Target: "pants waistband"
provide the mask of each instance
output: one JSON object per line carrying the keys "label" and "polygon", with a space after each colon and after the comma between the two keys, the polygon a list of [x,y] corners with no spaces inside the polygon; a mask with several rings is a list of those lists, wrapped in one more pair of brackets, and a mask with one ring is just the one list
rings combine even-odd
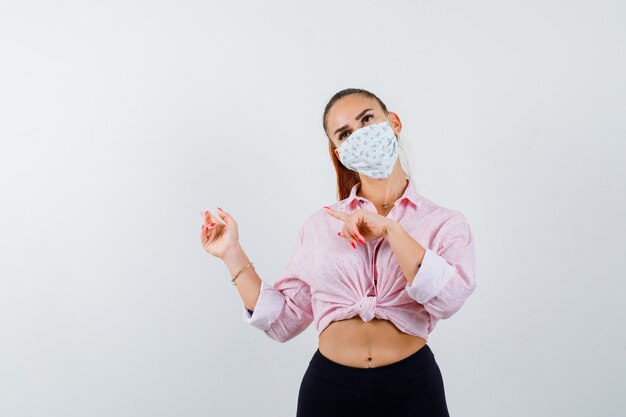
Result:
{"label": "pants waistband", "polygon": [[431,370],[430,366],[435,363],[434,355],[427,343],[422,348],[405,358],[393,363],[376,367],[366,368],[354,367],[338,363],[328,358],[321,353],[318,348],[313,355],[309,363],[309,367],[312,368],[325,378],[341,384],[363,389],[387,386],[391,386],[411,378],[418,377],[421,372]]}

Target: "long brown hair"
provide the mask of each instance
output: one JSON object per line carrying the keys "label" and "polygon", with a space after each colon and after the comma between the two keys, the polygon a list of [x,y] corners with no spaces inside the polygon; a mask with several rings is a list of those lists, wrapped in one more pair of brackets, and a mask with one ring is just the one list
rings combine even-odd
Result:
{"label": "long brown hair", "polygon": [[[342,200],[348,197],[353,186],[360,181],[359,173],[349,169],[344,166],[337,157],[334,152],[335,146],[327,134],[328,140],[328,147],[331,159],[336,171],[337,185],[337,192],[338,200]],[[374,94],[367,90],[355,88],[348,88],[340,91],[333,95],[325,107],[323,115],[323,126],[324,132],[327,132],[327,116],[329,111],[336,101],[346,96],[354,94],[360,94],[366,97],[374,99],[379,103],[386,115],[388,112],[386,105]]]}

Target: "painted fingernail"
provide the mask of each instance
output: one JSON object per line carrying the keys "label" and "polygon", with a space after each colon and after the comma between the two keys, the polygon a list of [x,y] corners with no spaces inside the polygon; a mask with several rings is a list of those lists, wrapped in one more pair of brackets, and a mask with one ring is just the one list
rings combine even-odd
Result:
{"label": "painted fingernail", "polygon": [[355,250],[356,248],[356,243],[353,241],[351,241],[351,245],[352,245]]}
{"label": "painted fingernail", "polygon": [[205,227],[204,223],[201,228],[203,231]]}
{"label": "painted fingernail", "polygon": [[342,236],[340,231],[339,233],[338,231],[338,236]]}
{"label": "painted fingernail", "polygon": [[212,227],[217,223],[212,223],[208,226]]}
{"label": "painted fingernail", "polygon": [[322,206],[325,208],[331,208],[328,206]]}

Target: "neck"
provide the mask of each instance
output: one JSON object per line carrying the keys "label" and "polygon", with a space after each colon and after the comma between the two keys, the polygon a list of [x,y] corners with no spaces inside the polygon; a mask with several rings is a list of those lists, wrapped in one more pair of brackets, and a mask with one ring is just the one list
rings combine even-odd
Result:
{"label": "neck", "polygon": [[408,178],[402,170],[394,169],[391,176],[385,179],[376,179],[361,175],[360,177],[361,183],[356,194],[372,202],[377,206],[387,205],[387,207],[391,207],[396,200],[402,196],[408,184]]}

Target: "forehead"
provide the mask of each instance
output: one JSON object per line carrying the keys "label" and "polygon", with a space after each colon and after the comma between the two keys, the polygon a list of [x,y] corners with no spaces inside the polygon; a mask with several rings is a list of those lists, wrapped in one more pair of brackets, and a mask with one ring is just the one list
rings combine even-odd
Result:
{"label": "forehead", "polygon": [[381,112],[382,110],[377,100],[373,98],[366,97],[360,94],[353,94],[342,98],[336,102],[331,108],[327,116],[327,123],[328,129],[331,133],[337,128],[347,124],[351,124],[356,121],[354,118],[365,109],[370,108],[375,112]]}

